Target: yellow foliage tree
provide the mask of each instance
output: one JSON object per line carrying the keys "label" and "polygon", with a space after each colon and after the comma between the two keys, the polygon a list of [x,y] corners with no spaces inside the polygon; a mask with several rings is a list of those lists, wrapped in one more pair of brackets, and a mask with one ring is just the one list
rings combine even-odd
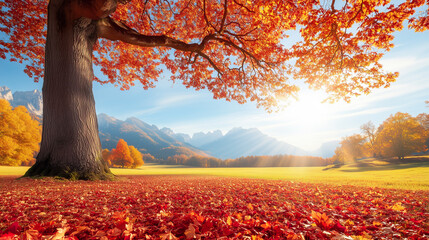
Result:
{"label": "yellow foliage tree", "polygon": [[365,145],[365,137],[359,134],[355,134],[344,138],[341,140],[340,145],[335,151],[335,155],[333,157],[333,161],[337,164],[343,164],[347,162],[352,162],[359,158],[366,156],[368,151],[366,146]]}
{"label": "yellow foliage tree", "polygon": [[142,155],[140,151],[138,151],[135,147],[130,145],[129,147],[130,153],[131,156],[134,161],[132,165],[132,168],[136,168],[141,166],[144,165],[143,155]]}
{"label": "yellow foliage tree", "polygon": [[[426,131],[426,141],[425,143],[428,148],[429,146],[429,114],[423,113],[420,114],[416,116],[417,120],[423,127]],[[426,102],[429,103],[429,101]]]}
{"label": "yellow foliage tree", "polygon": [[426,149],[425,143],[428,133],[416,118],[407,113],[398,112],[394,115],[392,115],[380,125],[377,139],[377,143],[380,147],[383,156],[391,157],[395,156],[401,159],[410,154],[416,152],[425,151]]}
{"label": "yellow foliage tree", "polygon": [[34,120],[27,111],[27,109],[23,106],[19,106],[13,109],[7,100],[0,99],[0,165],[16,166],[21,165],[31,165],[34,161],[34,155],[39,149],[39,144],[41,140],[41,127],[38,121]]}

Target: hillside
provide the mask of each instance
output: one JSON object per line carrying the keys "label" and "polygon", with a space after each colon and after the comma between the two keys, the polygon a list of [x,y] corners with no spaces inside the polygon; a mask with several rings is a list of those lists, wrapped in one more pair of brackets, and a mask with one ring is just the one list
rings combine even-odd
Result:
{"label": "hillside", "polygon": [[176,133],[171,129],[167,128],[163,128],[162,131],[173,138],[177,140],[191,144],[191,145],[208,152],[213,156],[224,159],[229,158],[233,158],[245,156],[278,155],[276,154],[289,155],[301,155],[321,157],[325,158],[333,156],[336,148],[339,144],[339,141],[332,141],[323,143],[318,149],[311,151],[306,151],[297,147],[269,136],[263,133],[259,130],[255,128],[251,129],[235,128],[223,135],[220,130],[205,132],[199,132],[195,133],[191,136],[187,134],[180,133]]}

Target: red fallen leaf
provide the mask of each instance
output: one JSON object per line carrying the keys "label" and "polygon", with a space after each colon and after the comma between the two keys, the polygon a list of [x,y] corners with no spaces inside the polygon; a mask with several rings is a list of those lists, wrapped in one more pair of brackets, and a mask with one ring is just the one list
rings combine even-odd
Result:
{"label": "red fallen leaf", "polygon": [[336,222],[336,223],[333,227],[333,229],[337,230],[337,231],[342,233],[346,232],[346,228],[343,226],[338,222]]}
{"label": "red fallen leaf", "polygon": [[204,222],[200,231],[200,233],[204,233],[210,231],[214,226],[214,225],[213,221],[209,220],[210,221],[206,221]]}
{"label": "red fallen leaf", "polygon": [[48,221],[50,222],[41,223],[43,224],[38,223],[32,224],[30,228],[31,229],[37,230],[40,234],[45,235],[52,235],[56,232],[55,223],[54,221]]}
{"label": "red fallen leaf", "polygon": [[92,237],[103,237],[107,235],[106,232],[100,230],[98,231],[97,231],[95,235]]}
{"label": "red fallen leaf", "polygon": [[8,233],[1,235],[0,236],[0,240],[9,240],[18,239],[17,235],[9,232],[10,233]]}
{"label": "red fallen leaf", "polygon": [[15,222],[13,223],[3,232],[8,233],[12,233],[16,235],[19,235],[20,234],[20,230],[21,228],[18,223],[19,222]]}
{"label": "red fallen leaf", "polygon": [[223,236],[228,236],[234,233],[230,228],[222,228],[221,233]]}
{"label": "red fallen leaf", "polygon": [[366,226],[366,229],[372,231],[378,230],[379,228],[379,227],[372,225],[370,226]]}
{"label": "red fallen leaf", "polygon": [[121,235],[122,233],[122,231],[118,228],[113,228],[115,229],[111,229],[107,231],[107,236],[112,237],[116,237]]}
{"label": "red fallen leaf", "polygon": [[89,229],[87,226],[78,226],[76,230],[76,231],[73,232],[69,235],[72,236],[73,236],[80,233],[81,232],[86,230]]}

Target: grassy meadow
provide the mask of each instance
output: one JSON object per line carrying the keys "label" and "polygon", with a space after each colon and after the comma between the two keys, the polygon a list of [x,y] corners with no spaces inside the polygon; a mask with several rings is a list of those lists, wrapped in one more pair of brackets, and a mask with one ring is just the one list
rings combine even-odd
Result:
{"label": "grassy meadow", "polygon": [[[184,175],[215,176],[248,178],[271,179],[281,179],[291,181],[328,184],[339,185],[353,185],[360,186],[414,190],[429,190],[429,156],[420,158],[420,161],[404,162],[392,162],[369,159],[346,165],[339,168],[313,167],[287,167],[265,168],[199,168],[182,166],[160,165],[147,164],[140,168],[136,169],[125,169],[111,168],[112,172],[117,175]],[[0,166],[0,176],[22,176],[29,167],[12,167]]]}

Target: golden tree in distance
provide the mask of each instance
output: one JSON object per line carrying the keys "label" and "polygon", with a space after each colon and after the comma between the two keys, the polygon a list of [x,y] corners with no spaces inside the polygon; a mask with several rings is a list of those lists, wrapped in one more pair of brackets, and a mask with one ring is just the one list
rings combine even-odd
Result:
{"label": "golden tree in distance", "polygon": [[398,112],[394,115],[392,115],[380,125],[377,140],[378,143],[383,156],[397,157],[402,159],[409,154],[426,150],[425,142],[427,138],[428,133],[416,118],[407,113]]}
{"label": "golden tree in distance", "polygon": [[133,146],[129,146],[130,152],[131,158],[132,156],[133,162],[132,167],[135,168],[139,167],[143,165],[144,165],[143,155],[142,155],[140,151],[139,151]]}
{"label": "golden tree in distance", "polygon": [[337,163],[341,163],[341,164],[353,162],[360,158],[364,157],[366,155],[365,142],[365,137],[359,134],[355,134],[350,136],[344,137],[340,143],[340,146],[336,148],[335,153],[335,154],[332,158]]}
{"label": "golden tree in distance", "polygon": [[26,108],[23,106],[19,106],[13,109],[7,100],[0,99],[0,165],[16,166],[21,165],[29,165],[33,163],[34,159],[34,155],[39,149],[39,145],[41,138],[41,127],[38,121],[32,119]]}
{"label": "golden tree in distance", "polygon": [[117,165],[123,167],[121,168],[127,167],[131,167],[134,161],[132,157],[131,156],[130,149],[126,141],[122,139],[120,139],[117,144],[116,148],[111,150],[111,161],[112,165]]}

